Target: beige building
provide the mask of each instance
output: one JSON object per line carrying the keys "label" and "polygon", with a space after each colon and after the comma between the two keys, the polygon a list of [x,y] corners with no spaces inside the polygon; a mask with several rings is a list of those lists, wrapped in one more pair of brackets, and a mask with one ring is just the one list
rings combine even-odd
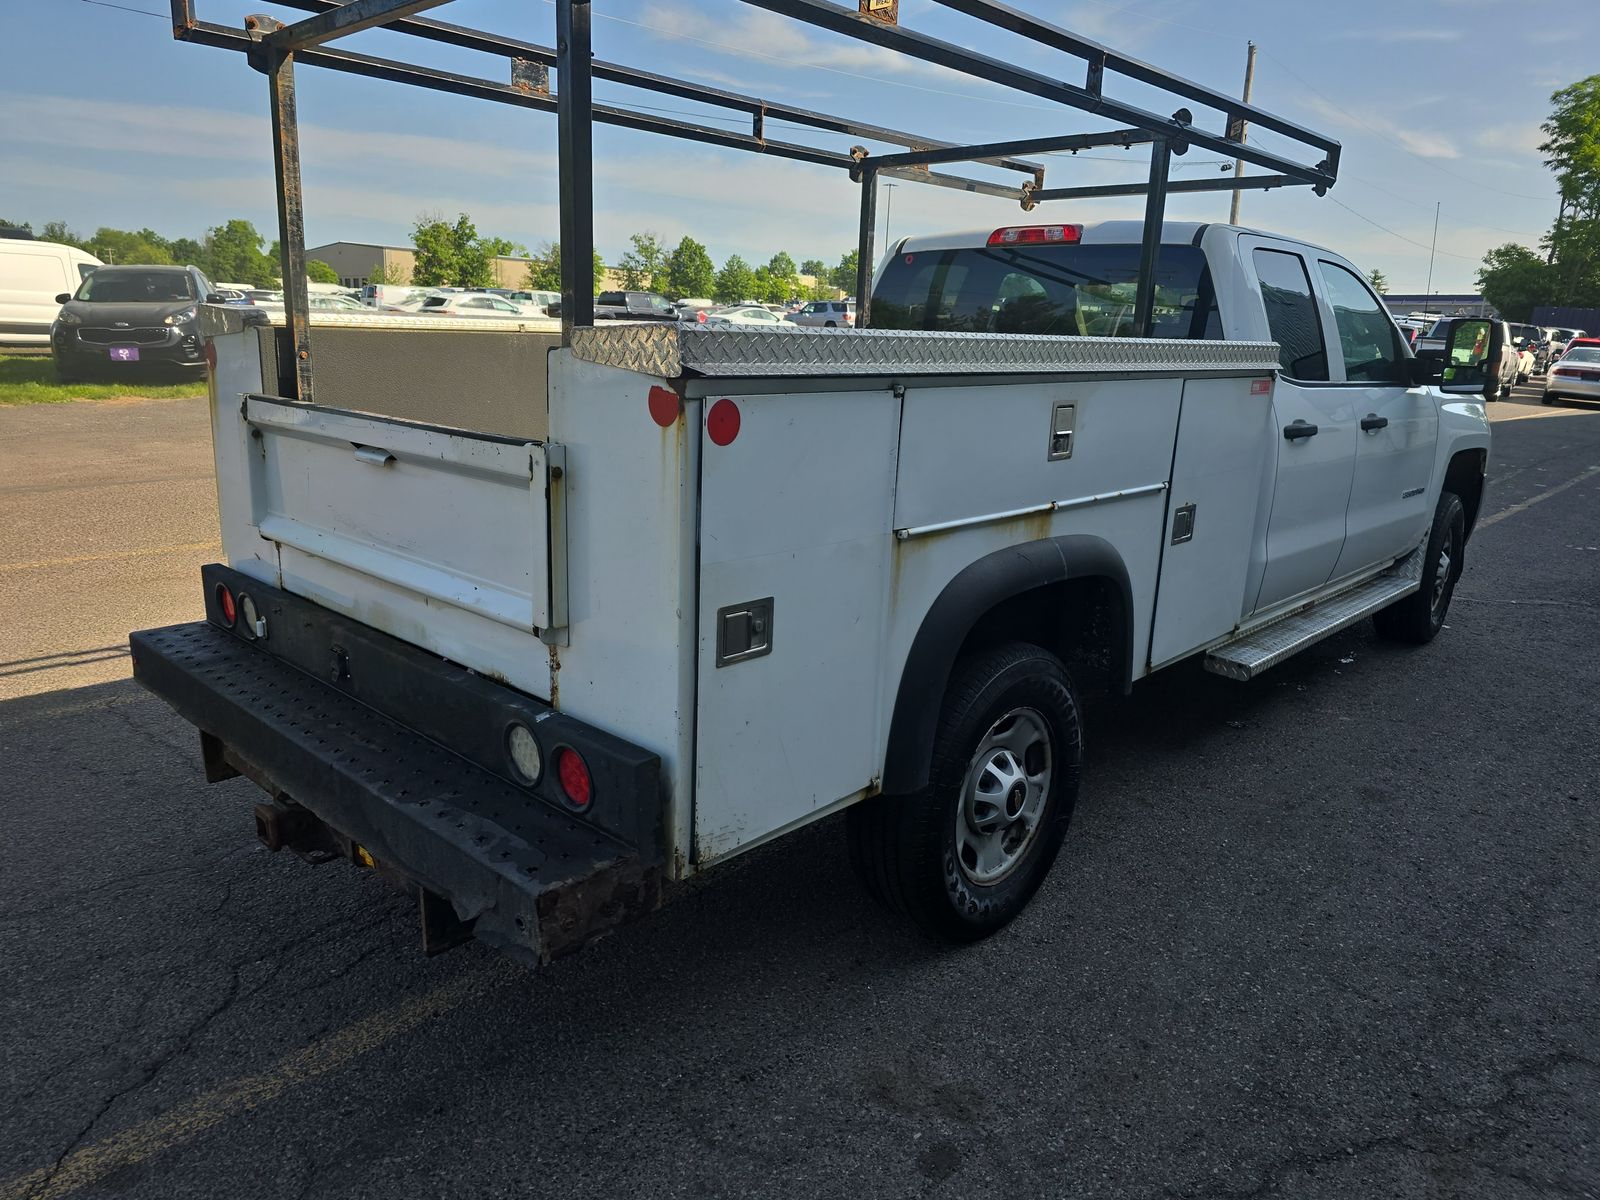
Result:
{"label": "beige building", "polygon": [[[413,248],[344,242],[337,242],[307,249],[306,258],[327,263],[337,274],[341,285],[355,289],[384,276],[404,281],[410,280],[415,264],[415,252]],[[528,260],[502,255],[494,260],[495,287],[519,289],[527,286]]]}

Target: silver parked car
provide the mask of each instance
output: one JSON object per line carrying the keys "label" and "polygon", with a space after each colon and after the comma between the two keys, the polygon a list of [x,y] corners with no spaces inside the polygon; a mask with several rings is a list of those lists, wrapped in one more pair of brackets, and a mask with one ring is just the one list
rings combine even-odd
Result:
{"label": "silver parked car", "polygon": [[797,312],[789,314],[786,319],[798,325],[816,327],[854,327],[856,307],[854,301],[810,301]]}

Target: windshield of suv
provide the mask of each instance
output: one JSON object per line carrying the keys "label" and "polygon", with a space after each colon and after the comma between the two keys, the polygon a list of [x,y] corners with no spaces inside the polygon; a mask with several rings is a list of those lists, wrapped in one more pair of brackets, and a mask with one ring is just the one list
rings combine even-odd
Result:
{"label": "windshield of suv", "polygon": [[124,270],[108,267],[101,267],[84,279],[76,295],[76,300],[117,303],[140,302],[178,302],[197,299],[189,273],[181,270]]}
{"label": "windshield of suv", "polygon": [[[904,253],[885,268],[872,301],[872,326],[885,329],[1104,336],[1133,336],[1140,248],[1137,244],[1080,245],[1066,244],[974,248]],[[1219,339],[1223,333],[1204,252],[1195,246],[1163,246],[1159,259],[1153,337]]]}

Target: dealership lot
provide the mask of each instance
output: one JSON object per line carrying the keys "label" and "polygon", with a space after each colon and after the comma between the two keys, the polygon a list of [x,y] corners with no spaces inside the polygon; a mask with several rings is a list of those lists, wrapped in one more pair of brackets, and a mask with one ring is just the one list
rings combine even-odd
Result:
{"label": "dealership lot", "polygon": [[0,1103],[0,1199],[53,1196],[660,1195],[1585,1195],[1600,1189],[1600,1016],[1593,1005],[1600,943],[1596,616],[1600,616],[1600,409],[1544,408],[1524,389],[1498,406],[1489,496],[1445,635],[1410,652],[1355,627],[1246,686],[1179,669],[1091,711],[1085,792],[1060,865],[1031,909],[997,938],[960,952],[933,947],[871,908],[847,868],[839,824],[825,823],[710,874],[656,917],[537,974],[473,944],[431,961],[418,954],[413,905],[343,863],[315,869],[254,841],[249,783],[203,784],[193,731],[128,679],[126,630],[199,615],[198,565],[217,556],[207,414],[191,400],[0,409],[0,813],[8,859],[0,878],[0,948],[12,965],[0,1026],[11,1083]]}

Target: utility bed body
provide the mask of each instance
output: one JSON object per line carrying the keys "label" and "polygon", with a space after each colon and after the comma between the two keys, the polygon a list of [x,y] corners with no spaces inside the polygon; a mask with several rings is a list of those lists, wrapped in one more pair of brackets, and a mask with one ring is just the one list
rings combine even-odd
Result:
{"label": "utility bed body", "polygon": [[[1094,621],[1098,665],[1116,686],[1198,653],[1220,672],[1244,679],[1275,661],[1272,636],[1297,649],[1334,624],[1306,614],[1343,597],[1346,615],[1414,592],[1416,558],[1452,459],[1487,451],[1482,406],[1423,387],[1371,387],[1344,378],[1334,308],[1316,264],[1349,268],[1324,252],[1225,227],[1175,228],[1167,240],[1204,247],[1225,341],[886,330],[722,329],[617,322],[575,331],[567,347],[553,331],[418,317],[318,320],[316,403],[284,400],[281,330],[231,308],[207,308],[205,328],[215,354],[211,399],[226,577],[256,583],[278,608],[248,651],[318,679],[316,686],[429,740],[527,806],[596,828],[613,881],[590,891],[632,900],[583,909],[595,933],[648,907],[653,879],[679,878],[873,794],[923,787],[943,687],[962,646],[1002,622]],[[148,639],[135,647],[140,673],[213,739],[220,769],[243,769],[367,848],[387,825],[352,831],[350,813],[404,807],[394,795],[324,802],[302,763],[282,772],[235,744],[249,704],[218,689],[183,701],[170,654]],[[1312,387],[1284,377],[1254,252],[1298,255],[1327,328],[1328,379]],[[446,871],[408,835],[383,842],[390,864],[506,943],[546,957],[583,939],[516,925],[505,902]],[[610,775],[588,810],[574,811],[556,781],[552,755],[581,742]],[[536,782],[517,776],[500,734],[520,721],[538,734],[547,767]],[[378,661],[410,681],[389,691],[359,685]],[[437,715],[454,707],[483,714],[484,737]],[[505,818],[478,814],[488,838],[518,841]],[[285,660],[276,621],[310,632]],[[206,726],[214,707],[229,706],[228,729]],[[1288,437],[1286,425],[1311,420],[1314,438]],[[431,663],[476,681],[457,689]],[[374,646],[350,655],[353,628]],[[366,366],[387,363],[381,387]]]}

